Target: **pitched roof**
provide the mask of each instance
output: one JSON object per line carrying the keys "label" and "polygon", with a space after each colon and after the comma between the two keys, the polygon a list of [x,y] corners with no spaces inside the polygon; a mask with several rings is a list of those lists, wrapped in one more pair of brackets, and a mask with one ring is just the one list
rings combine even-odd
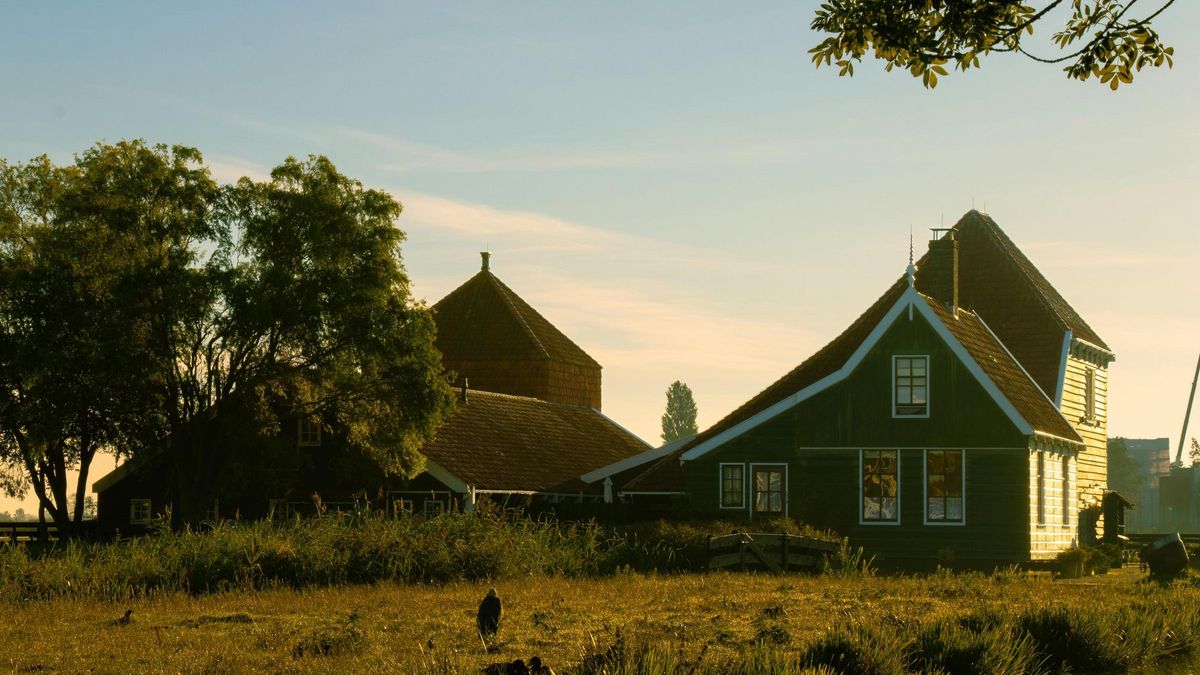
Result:
{"label": "pitched roof", "polygon": [[[1074,336],[1109,351],[1105,343],[988,215],[972,210],[965,214],[954,226],[959,244],[959,285],[960,305],[974,311],[982,317],[1043,390],[1052,397],[1057,391],[1064,332],[1069,329]],[[927,252],[918,263],[917,289],[926,292],[925,280],[937,273],[941,261]]]}
{"label": "pitched roof", "polygon": [[447,361],[555,361],[600,368],[598,363],[487,269],[483,269],[437,303],[432,308],[437,328],[436,346]]}
{"label": "pitched roof", "polygon": [[[904,294],[908,282],[901,279],[840,335],[811,357],[756,396],[672,454],[660,460],[621,488],[622,492],[667,492],[679,490],[682,484],[681,456],[686,452],[764,411],[794,394],[841,369]],[[929,307],[933,315],[965,350],[1018,415],[1035,431],[1076,443],[1083,443],[1076,431],[980,316],[968,310],[952,311],[939,301],[918,293],[921,301]]]}
{"label": "pitched roof", "polygon": [[600,494],[603,483],[585,484],[579,478],[585,473],[648,450],[648,445],[595,409],[523,397],[473,390],[438,430],[435,439],[422,449],[422,453],[437,465],[478,490],[519,491]]}

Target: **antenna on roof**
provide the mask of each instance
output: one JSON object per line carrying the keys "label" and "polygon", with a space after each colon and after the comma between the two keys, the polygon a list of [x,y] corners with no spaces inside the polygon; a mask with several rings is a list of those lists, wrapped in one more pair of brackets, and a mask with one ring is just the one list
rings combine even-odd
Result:
{"label": "antenna on roof", "polygon": [[906,269],[908,282],[910,288],[914,287],[915,283],[915,276],[916,268],[914,264],[913,237],[911,224],[910,223],[909,246],[909,256],[908,265]]}

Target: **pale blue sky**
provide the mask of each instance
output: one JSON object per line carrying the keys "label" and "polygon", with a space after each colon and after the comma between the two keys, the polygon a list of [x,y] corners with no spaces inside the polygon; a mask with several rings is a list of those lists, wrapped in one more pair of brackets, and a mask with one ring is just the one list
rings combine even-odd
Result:
{"label": "pale blue sky", "polygon": [[326,153],[345,172],[404,201],[405,259],[418,293],[432,303],[479,269],[477,251],[491,246],[494,271],[604,365],[604,411],[651,442],[656,441],[666,385],[681,378],[695,389],[703,426],[715,421],[834,337],[904,270],[910,225],[921,247],[928,228],[953,222],[974,204],[993,216],[1118,354],[1112,373],[1110,434],[1177,437],[1200,340],[1200,237],[1193,196],[1199,184],[1200,6],[1178,2],[1160,20],[1163,38],[1178,49],[1174,71],[1146,72],[1121,92],[1065,79],[1057,69],[999,55],[927,92],[910,77],[864,62],[853,79],[813,69],[805,51],[819,40],[807,28],[816,2],[743,3],[281,3],[6,3],[0,10],[0,58],[5,95],[0,110],[0,157],[19,162],[44,152],[62,162],[94,142],[134,138],[198,146],[221,179],[262,174],[288,154]]}

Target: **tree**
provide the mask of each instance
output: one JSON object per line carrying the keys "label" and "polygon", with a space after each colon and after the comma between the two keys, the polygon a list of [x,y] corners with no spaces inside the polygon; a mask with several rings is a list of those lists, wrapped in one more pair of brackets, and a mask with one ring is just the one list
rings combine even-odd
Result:
{"label": "tree", "polygon": [[697,433],[697,407],[690,387],[680,381],[676,381],[669,386],[666,392],[667,403],[665,412],[662,417],[662,440],[668,443]]}
{"label": "tree", "polygon": [[[980,67],[980,57],[996,53],[1016,53],[1045,64],[1065,63],[1064,70],[1069,78],[1084,80],[1094,77],[1114,90],[1133,81],[1134,73],[1148,66],[1173,66],[1173,48],[1163,44],[1152,24],[1175,0],[1158,0],[1150,11],[1130,13],[1139,0],[1049,0],[1039,7],[1021,0],[983,0],[975,3],[952,0],[826,0],[815,13],[811,28],[830,35],[809,51],[816,66],[837,66],[841,76],[853,75],[855,62],[860,62],[868,52],[885,63],[887,72],[899,67],[922,79],[925,88],[935,88],[939,76],[948,76],[947,66],[964,71]],[[1026,36],[1033,34],[1034,26],[1059,6],[1068,14],[1061,30],[1053,34],[1052,43],[1065,53],[1048,58],[1027,50]]]}
{"label": "tree", "polygon": [[1136,495],[1146,478],[1146,474],[1129,453],[1125,438],[1117,438],[1109,439],[1107,450],[1107,479],[1109,488],[1129,496]]}
{"label": "tree", "polygon": [[[45,158],[0,170],[0,405],[0,459],[25,469],[21,477],[60,526],[83,517],[87,469],[96,451],[162,454],[175,473],[175,524],[199,522],[207,495],[253,463],[246,458],[270,450],[285,420],[316,418],[389,474],[412,475],[424,467],[418,451],[452,404],[433,342],[433,322],[426,308],[413,302],[398,251],[404,234],[393,224],[402,207],[392,198],[343,176],[326,158],[286,159],[266,181],[216,186],[196,149],[131,142],[94,146],[66,167],[55,167]],[[80,469],[73,509],[67,510],[66,469]]]}

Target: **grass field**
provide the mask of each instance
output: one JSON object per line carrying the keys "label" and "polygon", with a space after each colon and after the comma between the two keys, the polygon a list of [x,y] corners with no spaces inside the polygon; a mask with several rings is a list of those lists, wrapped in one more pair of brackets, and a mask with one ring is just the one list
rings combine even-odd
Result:
{"label": "grass field", "polygon": [[[249,590],[194,596],[175,593],[122,603],[64,599],[0,604],[5,615],[0,634],[5,646],[0,668],[23,672],[94,670],[98,672],[476,672],[487,664],[538,655],[560,673],[578,671],[582,662],[618,642],[618,633],[630,644],[648,644],[651,651],[638,658],[639,668],[610,667],[609,672],[722,672],[751,658],[793,658],[793,666],[779,667],[777,672],[797,672],[794,659],[835,636],[864,627],[881,630],[909,644],[927,627],[958,622],[965,616],[1006,615],[1062,607],[1118,628],[1145,614],[1147,607],[1173,606],[1171,620],[1189,625],[1148,624],[1142,636],[1120,627],[1104,639],[1129,653],[1114,662],[1129,667],[1190,649],[1200,611],[1200,590],[1186,581],[1165,589],[1116,574],[1079,584],[1017,574],[910,577],[768,576],[743,572],[666,576],[627,574],[595,579],[535,577],[495,582],[506,606],[497,651],[486,653],[474,628],[474,612],[489,583],[350,585],[302,590]],[[129,626],[111,625],[127,607],[134,611]],[[1003,666],[981,668],[978,672],[1003,672]],[[859,672],[888,672],[885,665]]]}

